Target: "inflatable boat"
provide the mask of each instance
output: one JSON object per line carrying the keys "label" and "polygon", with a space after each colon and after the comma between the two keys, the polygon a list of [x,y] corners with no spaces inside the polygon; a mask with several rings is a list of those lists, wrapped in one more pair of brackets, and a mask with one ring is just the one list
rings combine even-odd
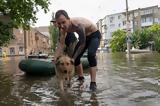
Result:
{"label": "inflatable boat", "polygon": [[[39,75],[55,75],[55,66],[52,62],[51,60],[43,59],[23,59],[25,60],[21,60],[19,63],[19,67],[21,70],[22,71],[26,73],[26,74]],[[89,66],[89,64],[87,58],[82,58],[81,61],[84,69],[88,68]]]}

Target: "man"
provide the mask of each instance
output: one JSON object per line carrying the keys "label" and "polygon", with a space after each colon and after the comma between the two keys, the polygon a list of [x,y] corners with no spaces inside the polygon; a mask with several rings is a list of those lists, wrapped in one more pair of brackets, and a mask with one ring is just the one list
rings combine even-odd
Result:
{"label": "man", "polygon": [[61,53],[62,55],[64,47],[65,41],[66,35],[67,35],[66,33],[72,32],[76,32],[79,36],[79,40],[72,55],[72,57],[75,61],[75,67],[76,71],[78,71],[79,78],[78,79],[79,81],[83,81],[84,79],[83,74],[83,70],[81,62],[80,64],[80,59],[87,48],[88,50],[88,55],[87,57],[89,62],[90,68],[90,78],[91,76],[90,89],[93,91],[97,90],[96,89],[96,71],[97,67],[96,52],[99,46],[100,41],[101,37],[101,35],[99,31],[95,25],[89,20],[81,17],[71,18],[70,18],[65,10],[58,10],[55,15],[55,18],[58,26],[60,30],[60,38],[59,40],[57,49],[55,55],[55,60]]}
{"label": "man", "polygon": [[[72,57],[72,55],[74,51],[75,45],[77,44],[78,40],[76,36],[73,32],[67,32],[67,34],[65,38],[65,46],[66,46],[64,51],[65,51],[66,54],[70,57]],[[54,17],[55,16],[53,16],[51,21],[49,22],[52,22],[54,26],[60,30],[60,28],[59,28],[57,23]],[[57,38],[60,39],[60,36]]]}

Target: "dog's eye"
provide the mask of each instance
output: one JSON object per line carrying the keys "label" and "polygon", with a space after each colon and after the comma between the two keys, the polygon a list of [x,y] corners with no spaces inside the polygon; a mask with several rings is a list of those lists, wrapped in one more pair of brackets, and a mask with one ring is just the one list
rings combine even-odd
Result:
{"label": "dog's eye", "polygon": [[67,67],[69,64],[70,63],[66,63]]}

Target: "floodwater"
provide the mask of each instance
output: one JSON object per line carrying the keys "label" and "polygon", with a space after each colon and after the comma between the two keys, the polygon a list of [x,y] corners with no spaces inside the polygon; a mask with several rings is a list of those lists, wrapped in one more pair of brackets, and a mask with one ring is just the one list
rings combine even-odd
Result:
{"label": "floodwater", "polygon": [[56,78],[53,76],[32,76],[26,75],[21,72],[18,67],[19,61],[24,57],[15,57],[0,59],[0,106],[160,106],[160,54],[155,53],[143,54],[132,54],[129,59],[125,53],[118,53],[114,54],[110,53],[99,53],[97,57],[98,59],[97,84],[97,91],[93,92],[89,91],[89,87],[90,79],[88,70],[85,70],[85,77],[84,88],[80,89],[76,80],[76,75],[72,81],[72,88],[68,89],[62,94],[59,90],[56,85]]}

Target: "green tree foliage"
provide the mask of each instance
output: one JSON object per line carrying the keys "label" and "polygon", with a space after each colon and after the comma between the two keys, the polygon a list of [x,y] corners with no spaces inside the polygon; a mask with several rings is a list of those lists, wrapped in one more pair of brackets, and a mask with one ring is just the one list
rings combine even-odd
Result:
{"label": "green tree foliage", "polygon": [[135,48],[139,48],[139,41],[140,31],[142,31],[138,29],[132,33],[132,46]]}
{"label": "green tree foliage", "polygon": [[0,22],[0,46],[7,44],[10,40],[11,39],[14,37],[11,35],[11,30],[9,28],[11,27],[9,25],[5,25]]}
{"label": "green tree foliage", "polygon": [[151,39],[153,39],[151,33],[150,35],[150,31],[146,28],[145,28],[141,30],[136,30],[136,31],[132,33],[132,43],[135,48],[144,49],[150,46],[149,42],[153,40]]}
{"label": "green tree foliage", "polygon": [[51,41],[51,48],[54,52],[55,51],[58,37],[58,28],[56,26],[52,25],[49,26],[49,30]]}
{"label": "green tree foliage", "polygon": [[[130,45],[136,48],[143,49],[144,49],[151,46],[151,43],[155,42],[154,43],[154,45],[152,43],[152,47],[153,45],[156,51],[160,52],[160,24],[155,24],[151,26],[150,27],[141,29],[141,30],[139,29],[133,32],[131,37],[132,45]],[[110,48],[111,48],[113,52],[120,52],[125,50],[126,48],[126,40],[125,42],[126,37],[126,33],[122,30],[118,30],[114,32],[113,31],[112,39],[110,43]]]}
{"label": "green tree foliage", "polygon": [[[0,20],[1,21],[0,26],[2,28],[0,31],[0,36],[2,36],[0,42],[0,46],[1,46],[7,42],[12,38],[10,33],[7,32],[8,31],[10,32],[11,28],[16,28],[21,27],[25,29],[27,29],[31,26],[30,25],[36,22],[37,18],[36,17],[36,13],[40,10],[38,9],[43,9],[45,13],[49,11],[48,7],[50,3],[50,1],[48,0],[0,0],[0,16],[6,16],[10,17],[10,19],[8,23],[4,23],[4,22]],[[2,29],[5,29],[5,31],[3,30]]]}
{"label": "green tree foliage", "polygon": [[126,50],[126,32],[123,30],[118,30],[114,32],[113,32],[112,36],[112,40],[110,42],[110,47],[113,53],[114,52],[122,52]]}
{"label": "green tree foliage", "polygon": [[150,33],[153,38],[153,40],[155,44],[154,43],[155,49],[156,51],[160,52],[160,24],[155,24],[150,27],[148,29]]}

